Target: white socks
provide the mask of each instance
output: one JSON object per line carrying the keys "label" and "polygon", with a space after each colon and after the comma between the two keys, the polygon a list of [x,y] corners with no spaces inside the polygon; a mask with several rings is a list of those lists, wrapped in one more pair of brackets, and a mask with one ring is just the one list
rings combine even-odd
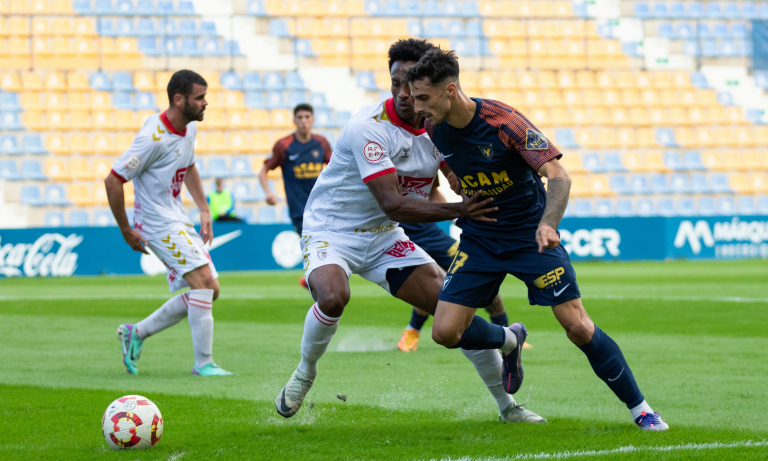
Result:
{"label": "white socks", "polygon": [[301,361],[298,366],[299,370],[308,375],[309,378],[314,379],[317,373],[317,362],[326,350],[328,345],[336,331],[340,317],[336,318],[330,317],[322,313],[315,303],[310,309],[306,316],[301,346]]}
{"label": "white socks", "polygon": [[484,350],[469,350],[461,349],[462,353],[471,361],[493,397],[496,401],[500,414],[509,404],[514,402],[513,397],[504,390],[501,379],[502,367],[502,359],[498,352],[492,349]]}
{"label": "white socks", "polygon": [[212,362],[212,354],[213,326],[214,322],[212,314],[213,289],[197,289],[188,291],[188,319],[192,334],[195,359],[195,367],[201,367]]}
{"label": "white socks", "polygon": [[643,411],[649,414],[654,412],[644,399],[643,402],[636,406],[630,409],[632,416],[633,420],[637,420],[641,415]]}
{"label": "white socks", "polygon": [[136,332],[140,339],[144,339],[174,325],[187,316],[187,305],[188,293],[183,293],[170,299],[158,309],[145,319],[136,324]]}
{"label": "white socks", "polygon": [[499,349],[502,353],[507,354],[511,353],[513,349],[517,346],[517,336],[508,328],[504,328],[505,336],[505,341],[501,348]]}

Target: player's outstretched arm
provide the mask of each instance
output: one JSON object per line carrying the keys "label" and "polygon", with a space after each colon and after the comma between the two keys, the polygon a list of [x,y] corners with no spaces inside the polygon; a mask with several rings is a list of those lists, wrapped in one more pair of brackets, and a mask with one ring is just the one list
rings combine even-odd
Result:
{"label": "player's outstretched arm", "polygon": [[207,243],[213,239],[213,235],[211,219],[208,203],[203,188],[197,168],[194,162],[188,168],[184,178],[184,182],[190,194],[198,207],[200,211],[200,235],[204,243]]}
{"label": "player's outstretched arm", "polygon": [[367,185],[376,199],[381,208],[390,219],[397,222],[410,222],[419,223],[438,222],[458,218],[466,218],[488,222],[496,222],[496,219],[488,218],[484,216],[499,209],[490,205],[494,198],[489,198],[481,201],[482,194],[481,190],[470,198],[463,196],[462,203],[435,203],[419,199],[405,197],[401,196],[396,173],[385,175],[368,182]]}
{"label": "player's outstretched arm", "polygon": [[145,239],[134,229],[130,226],[125,209],[125,202],[123,182],[113,174],[111,172],[104,181],[109,205],[118,226],[127,244],[134,250],[145,254],[149,254],[143,246],[148,244]]}
{"label": "player's outstretched arm", "polygon": [[560,239],[556,231],[562,218],[568,203],[571,180],[567,173],[557,159],[552,159],[541,166],[538,171],[540,175],[548,178],[547,187],[546,206],[536,233],[536,238],[539,248],[539,253],[541,253],[546,249],[556,248],[560,243]]}

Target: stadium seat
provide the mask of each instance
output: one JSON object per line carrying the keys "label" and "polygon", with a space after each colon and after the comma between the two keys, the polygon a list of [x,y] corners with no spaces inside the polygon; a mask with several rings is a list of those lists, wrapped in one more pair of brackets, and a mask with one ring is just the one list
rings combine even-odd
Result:
{"label": "stadium seat", "polygon": [[707,175],[700,173],[692,173],[691,178],[690,186],[691,192],[697,194],[710,193],[714,192],[709,184]]}
{"label": "stadium seat", "polygon": [[232,164],[232,175],[236,177],[250,177],[255,176],[253,171],[247,158],[240,157],[233,159]]}
{"label": "stadium seat", "polygon": [[616,201],[616,215],[623,217],[630,217],[635,215],[634,206],[632,200],[626,199],[621,199]]}
{"label": "stadium seat", "polygon": [[757,197],[757,206],[759,213],[764,215],[768,213],[768,195],[762,195]]}
{"label": "stadium seat", "polygon": [[235,182],[232,187],[232,193],[235,199],[235,200],[249,203],[257,201],[256,197],[252,194],[251,189],[250,183],[243,181]]}
{"label": "stadium seat", "polygon": [[630,178],[630,190],[635,194],[650,194],[652,191],[648,183],[648,178],[644,175],[632,175]]}
{"label": "stadium seat", "polygon": [[7,134],[5,135],[0,135],[0,154],[9,155],[19,155],[25,152],[19,145],[18,139],[15,135],[11,135]]}
{"label": "stadium seat", "polygon": [[657,202],[656,210],[659,216],[670,217],[676,215],[676,208],[673,199],[669,198],[660,198]]}
{"label": "stadium seat", "polygon": [[57,184],[47,185],[45,191],[45,196],[44,200],[46,204],[54,206],[65,206],[70,204],[63,187]]}
{"label": "stadium seat", "polygon": [[718,214],[723,215],[731,215],[736,213],[736,206],[735,201],[733,197],[719,197],[717,201],[717,210]]}
{"label": "stadium seat", "polygon": [[264,76],[264,88],[267,90],[275,90],[280,91],[285,90],[285,84],[283,78],[281,74],[277,72],[267,72]]}
{"label": "stadium seat", "polygon": [[0,162],[0,179],[15,181],[25,179],[19,174],[17,164],[15,160],[5,160]]}
{"label": "stadium seat", "polygon": [[626,176],[622,175],[612,175],[610,178],[610,189],[614,192],[618,194],[631,194],[632,192],[629,187]]}
{"label": "stadium seat", "polygon": [[116,225],[113,214],[108,210],[99,210],[94,212],[93,225],[97,227],[108,227]]}
{"label": "stadium seat", "polygon": [[685,174],[671,174],[670,187],[672,192],[680,194],[687,194],[692,192],[689,182],[688,176]]}
{"label": "stadium seat", "polygon": [[740,215],[757,215],[758,212],[754,197],[750,196],[739,196],[737,203],[737,210]]}
{"label": "stadium seat", "polygon": [[45,215],[45,227],[61,227],[65,225],[64,219],[64,215],[62,211],[47,211]]}
{"label": "stadium seat", "polygon": [[276,212],[275,207],[269,206],[261,206],[258,211],[258,217],[257,222],[260,224],[274,224],[278,221]]}
{"label": "stadium seat", "polygon": [[712,174],[710,177],[710,184],[712,188],[715,193],[730,193],[734,191],[731,188],[729,183],[728,178],[725,174],[721,174]]}
{"label": "stadium seat", "polygon": [[211,158],[208,162],[207,173],[210,177],[221,178],[228,178],[232,176],[226,163],[226,160],[221,158]]}

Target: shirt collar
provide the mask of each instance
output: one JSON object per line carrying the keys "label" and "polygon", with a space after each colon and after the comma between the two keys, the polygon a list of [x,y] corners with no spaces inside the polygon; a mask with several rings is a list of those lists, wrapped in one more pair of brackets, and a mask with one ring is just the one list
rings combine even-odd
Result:
{"label": "shirt collar", "polygon": [[416,136],[422,135],[427,132],[423,129],[418,129],[414,128],[401,120],[397,114],[395,109],[394,102],[394,98],[391,98],[385,101],[385,108],[387,116],[392,124],[396,126],[400,127],[404,129],[410,133]]}
{"label": "shirt collar", "polygon": [[166,112],[167,111],[165,111],[160,114],[160,118],[162,122],[171,133],[176,135],[179,136],[183,137],[185,136],[187,131],[186,126],[182,132],[177,131],[167,117]]}

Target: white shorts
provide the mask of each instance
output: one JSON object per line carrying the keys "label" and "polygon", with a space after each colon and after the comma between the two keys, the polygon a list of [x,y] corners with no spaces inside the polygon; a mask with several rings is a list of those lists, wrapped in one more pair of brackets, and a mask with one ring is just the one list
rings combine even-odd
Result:
{"label": "white shorts", "polygon": [[392,294],[385,276],[389,268],[401,268],[434,263],[433,259],[423,250],[409,239],[400,227],[395,228],[372,236],[361,237],[356,235],[323,231],[317,232],[304,232],[301,239],[305,275],[308,282],[313,270],[323,266],[333,264],[341,266],[349,276],[354,273],[380,286]]}
{"label": "white shorts", "polygon": [[176,228],[165,236],[146,240],[152,252],[163,262],[166,267],[167,278],[170,291],[174,292],[190,286],[183,278],[184,274],[204,265],[209,265],[214,279],[218,277],[216,270],[200,236],[193,228]]}

